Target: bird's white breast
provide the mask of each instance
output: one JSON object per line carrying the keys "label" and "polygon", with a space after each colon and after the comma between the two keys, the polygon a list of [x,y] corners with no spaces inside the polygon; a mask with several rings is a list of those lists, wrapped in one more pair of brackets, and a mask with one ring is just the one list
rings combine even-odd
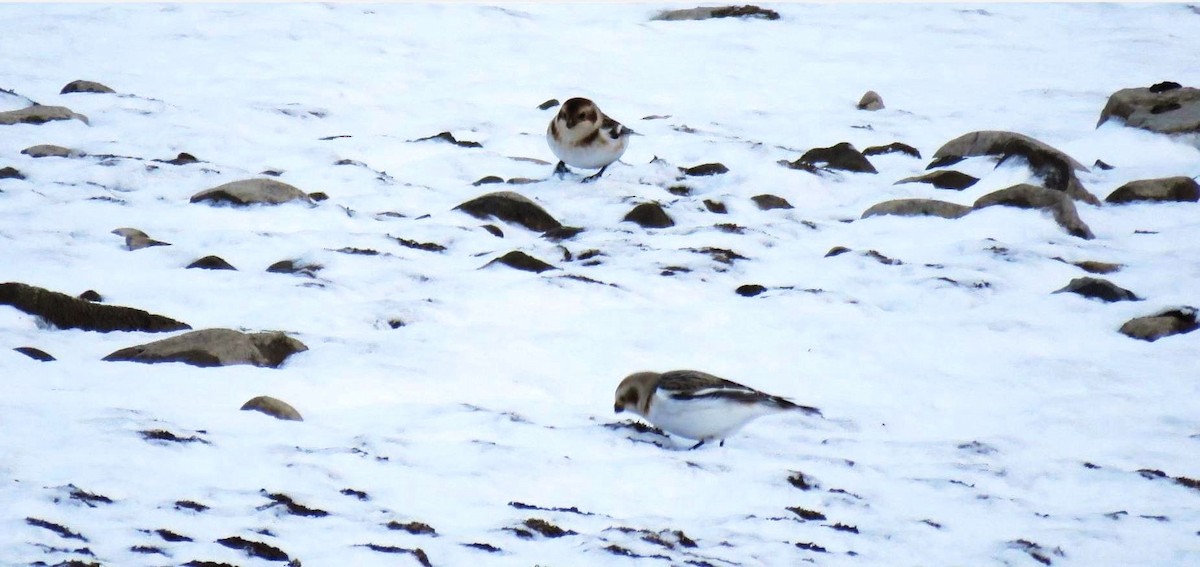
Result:
{"label": "bird's white breast", "polygon": [[603,132],[588,145],[576,145],[573,141],[584,138],[577,133],[565,131],[560,123],[559,127],[560,139],[555,139],[550,128],[547,129],[547,141],[554,154],[562,161],[568,165],[579,168],[596,169],[609,165],[619,159],[627,149],[628,137],[624,137],[614,140],[610,138]]}
{"label": "bird's white breast", "polygon": [[685,400],[678,400],[656,391],[647,417],[653,424],[670,433],[694,440],[711,439],[723,439],[736,431],[753,419],[768,414],[784,411],[777,407],[755,403],[744,403],[716,398],[696,398]]}

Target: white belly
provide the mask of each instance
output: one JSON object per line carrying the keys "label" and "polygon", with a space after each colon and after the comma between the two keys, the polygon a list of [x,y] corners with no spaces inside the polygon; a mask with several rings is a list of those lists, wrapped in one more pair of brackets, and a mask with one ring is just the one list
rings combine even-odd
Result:
{"label": "white belly", "polygon": [[735,432],[750,421],[764,415],[786,411],[775,407],[759,404],[749,404],[709,398],[686,400],[676,400],[656,393],[647,418],[655,425],[670,433],[694,440],[723,439]]}
{"label": "white belly", "polygon": [[597,139],[596,143],[586,146],[579,146],[568,143],[560,143],[551,136],[548,129],[547,134],[548,144],[557,158],[570,166],[588,169],[596,169],[607,166],[616,161],[621,157],[627,148],[628,140],[627,136],[614,141],[603,137]]}

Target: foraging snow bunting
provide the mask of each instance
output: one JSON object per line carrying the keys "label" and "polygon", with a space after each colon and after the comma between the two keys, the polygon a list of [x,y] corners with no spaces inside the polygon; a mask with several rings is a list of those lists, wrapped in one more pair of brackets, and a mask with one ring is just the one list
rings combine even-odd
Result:
{"label": "foraging snow bunting", "polygon": [[562,105],[558,113],[547,128],[547,141],[552,151],[560,160],[553,172],[561,178],[567,171],[567,165],[580,168],[591,169],[600,168],[599,172],[581,181],[590,182],[600,177],[609,165],[618,160],[626,150],[629,138],[634,132],[601,112],[591,100],[583,98],[571,98]]}
{"label": "foraging snow bunting", "polygon": [[699,441],[692,449],[698,448],[707,441],[719,439],[723,447],[725,438],[752,420],[761,416],[791,410],[799,410],[810,415],[822,415],[818,409],[799,405],[780,397],[767,394],[737,383],[702,372],[690,370],[677,370],[663,373],[643,372],[632,374],[625,378],[616,389],[614,411],[620,413],[627,409],[641,416],[667,432]]}

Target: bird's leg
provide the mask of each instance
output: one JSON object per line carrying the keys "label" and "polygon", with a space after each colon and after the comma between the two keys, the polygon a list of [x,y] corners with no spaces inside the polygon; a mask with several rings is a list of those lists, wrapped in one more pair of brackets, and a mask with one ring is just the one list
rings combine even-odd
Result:
{"label": "bird's leg", "polygon": [[562,179],[569,171],[565,163],[560,160],[555,168],[553,174]]}
{"label": "bird's leg", "polygon": [[698,443],[691,447],[690,448],[689,450],[694,450],[700,447],[705,444],[706,441],[702,439]]}
{"label": "bird's leg", "polygon": [[588,183],[594,181],[600,177],[604,173],[607,168],[607,165],[600,169],[600,171],[593,175],[585,178],[580,182],[584,183]]}
{"label": "bird's leg", "polygon": [[725,440],[723,438],[719,444],[720,447],[724,447],[725,444]]}

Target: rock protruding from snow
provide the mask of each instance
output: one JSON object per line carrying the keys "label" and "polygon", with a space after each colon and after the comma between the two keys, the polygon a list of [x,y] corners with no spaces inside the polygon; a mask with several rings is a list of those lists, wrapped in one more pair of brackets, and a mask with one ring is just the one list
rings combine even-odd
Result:
{"label": "rock protruding from snow", "polygon": [[699,7],[687,9],[681,9],[662,11],[651,20],[670,21],[695,20],[704,20],[718,18],[736,17],[745,19],[752,18],[771,20],[776,20],[781,17],[776,11],[753,5],[745,5],[741,6],[707,7]]}
{"label": "rock protruding from snow", "polygon": [[1167,336],[1192,332],[1200,327],[1200,323],[1197,322],[1197,309],[1190,307],[1181,307],[1160,312],[1154,315],[1135,318],[1122,325],[1119,332],[1133,338],[1152,342]]}
{"label": "rock protruding from snow", "polygon": [[517,224],[534,231],[545,232],[552,229],[561,228],[563,225],[540,206],[530,199],[518,193],[510,191],[500,191],[486,194],[458,205],[454,210],[461,210],[474,217],[483,220],[494,217],[504,221]]}
{"label": "rock protruding from snow", "polygon": [[893,153],[900,153],[908,155],[912,157],[920,159],[921,155],[920,151],[910,145],[900,142],[894,142],[889,144],[880,146],[873,146],[865,148],[862,152],[865,156],[883,155]]}
{"label": "rock protruding from snow", "polygon": [[281,420],[298,421],[303,421],[301,414],[291,405],[283,401],[273,397],[267,396],[258,396],[249,400],[242,405],[240,409],[244,411],[258,411]]}
{"label": "rock protruding from snow", "polygon": [[787,209],[795,208],[785,199],[776,195],[770,194],[759,194],[750,198],[760,210]]}
{"label": "rock protruding from snow", "polygon": [[1131,291],[1102,278],[1082,277],[1074,279],[1066,286],[1052,293],[1074,293],[1090,299],[1098,299],[1106,302],[1129,301],[1140,301],[1139,297]]}
{"label": "rock protruding from snow", "polygon": [[880,95],[876,92],[872,90],[868,90],[861,98],[856,107],[860,110],[875,111],[880,110],[885,108],[884,103]]}
{"label": "rock protruding from snow", "polygon": [[1080,218],[1073,201],[1063,192],[1028,184],[1021,184],[1001,190],[980,197],[974,204],[975,209],[998,205],[1049,210],[1057,223],[1072,235],[1086,239],[1094,238],[1092,231]]}
{"label": "rock protruding from snow", "polygon": [[124,331],[163,332],[190,329],[189,325],[169,318],[128,307],[104,305],[87,301],[64,294],[21,283],[11,282],[0,284],[0,305],[10,305],[25,313],[39,317],[60,329],[77,329],[103,332]]}
{"label": "rock protruding from snow", "polygon": [[22,109],[0,112],[0,125],[29,124],[38,125],[53,121],[77,119],[84,123],[89,124],[88,118],[84,115],[75,112],[66,107],[58,106],[33,105]]}
{"label": "rock protruding from snow", "polygon": [[1200,200],[1200,185],[1190,177],[1178,176],[1172,177],[1132,181],[1123,185],[1108,196],[1104,201],[1117,204],[1144,201],[1163,202],[1195,202]]}
{"label": "rock protruding from snow", "polygon": [[163,340],[118,350],[105,357],[104,361],[128,361],[145,363],[180,362],[201,367],[208,367],[250,364],[255,366],[277,368],[292,354],[308,350],[306,345],[282,332],[269,332],[247,333],[230,329],[215,328],[193,331]]}
{"label": "rock protruding from snow", "polygon": [[185,268],[190,269],[225,270],[231,270],[236,271],[236,268],[219,256],[209,255],[194,261]]}
{"label": "rock protruding from snow", "polygon": [[7,167],[0,168],[0,179],[15,179],[22,180],[27,177],[18,170],[10,166],[5,166]]}
{"label": "rock protruding from snow", "polygon": [[94,93],[98,94],[111,93],[116,93],[113,89],[103,84],[97,82],[85,80],[76,80],[67,84],[61,89],[60,94],[81,93]]}
{"label": "rock protruding from snow", "polygon": [[928,183],[939,189],[945,189],[961,191],[974,185],[979,179],[956,170],[939,170],[922,175],[909,177],[896,182],[895,184],[918,183]]}
{"label": "rock protruding from snow", "polygon": [[628,213],[624,216],[623,221],[633,222],[645,228],[665,228],[674,226],[674,221],[665,211],[659,203],[652,202],[648,202],[637,205]]}
{"label": "rock protruding from snow", "polygon": [[804,153],[794,164],[804,164],[815,167],[822,167],[835,170],[869,173],[877,173],[876,169],[865,156],[851,144],[846,142],[842,142],[830,147],[822,148],[813,148]]}
{"label": "rock protruding from snow", "polygon": [[55,361],[56,359],[51,355],[40,349],[33,347],[18,347],[13,349],[15,351],[35,360],[44,362]]}
{"label": "rock protruding from snow", "polygon": [[311,202],[310,196],[292,185],[268,178],[254,178],[227,183],[195,194],[190,199],[190,203],[231,204],[237,206],[242,206],[254,204],[268,204],[272,205],[295,201]]}
{"label": "rock protruding from snow", "polygon": [[1142,129],[1157,133],[1170,134],[1195,133],[1200,132],[1200,89],[1180,86],[1176,83],[1161,83],[1148,88],[1129,88],[1120,90],[1111,95],[1101,113],[1097,127],[1114,117],[1122,120],[1126,126]]}
{"label": "rock protruding from snow", "polygon": [[86,155],[82,152],[73,149],[51,144],[41,144],[26,148],[20,153],[35,158],[56,157],[67,158],[82,157]]}
{"label": "rock protruding from snow", "polygon": [[724,174],[729,172],[728,167],[720,163],[707,163],[687,168],[681,168],[681,172],[688,176],[707,176]]}
{"label": "rock protruding from snow", "polygon": [[871,207],[862,214],[861,218],[882,215],[913,216],[935,216],[950,219],[957,219],[973,211],[972,207],[939,200],[925,199],[897,199],[882,202]]}
{"label": "rock protruding from snow", "polygon": [[1065,153],[1027,135],[1005,131],[977,131],[965,134],[945,144],[934,153],[934,159],[926,169],[931,169],[955,164],[967,157],[982,156],[998,156],[1000,163],[1015,157],[1023,158],[1037,175],[1042,176],[1046,187],[1065,192],[1074,199],[1097,205],[1101,202],[1083,187],[1075,174],[1076,170],[1089,171],[1087,167]]}
{"label": "rock protruding from snow", "polygon": [[498,263],[519,270],[540,273],[549,270],[556,269],[554,266],[530,255],[523,252],[514,250],[486,264],[485,267],[491,266]]}

